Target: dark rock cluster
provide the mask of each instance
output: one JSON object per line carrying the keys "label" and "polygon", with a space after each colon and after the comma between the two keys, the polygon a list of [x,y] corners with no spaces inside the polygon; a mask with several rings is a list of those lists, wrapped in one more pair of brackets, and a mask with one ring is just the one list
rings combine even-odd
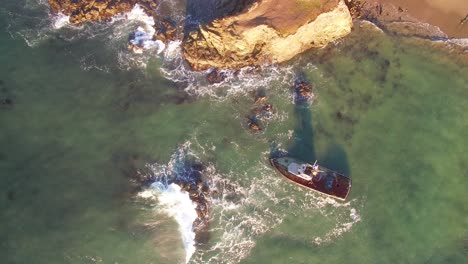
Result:
{"label": "dark rock cluster", "polygon": [[166,184],[174,183],[180,186],[183,191],[188,193],[190,198],[196,205],[196,210],[198,217],[193,224],[193,228],[197,236],[207,236],[204,233],[208,225],[210,205],[210,187],[204,176],[206,168],[202,163],[196,162],[187,162],[177,169],[178,171],[167,177],[161,178],[161,176],[157,176],[149,170],[133,168],[134,173],[130,173],[132,179],[137,185],[142,187],[151,185],[152,183],[157,181],[162,182],[166,182]]}
{"label": "dark rock cluster", "polygon": [[165,18],[161,20],[156,22],[156,26],[155,27],[157,30],[154,37],[157,40],[159,40],[165,43],[167,43],[170,41],[176,40],[177,38],[177,26],[175,22],[169,18]]}
{"label": "dark rock cluster", "polygon": [[82,23],[88,21],[103,21],[108,20],[115,15],[125,13],[131,11],[135,4],[139,4],[150,16],[157,5],[155,0],[79,0],[81,1],[73,0],[48,0],[51,11],[56,13],[60,12],[66,15],[70,16],[70,22],[76,24]]}
{"label": "dark rock cluster", "polygon": [[221,71],[216,68],[213,68],[209,70],[209,72],[206,77],[207,77],[207,79],[210,84],[219,83],[225,80],[226,76],[227,77],[225,72]]}
{"label": "dark rock cluster", "polygon": [[199,229],[206,224],[207,224],[207,220],[210,206],[209,201],[210,189],[208,184],[205,180],[203,176],[205,170],[205,166],[200,163],[195,163],[190,165],[186,169],[187,174],[175,178],[172,182],[180,186],[182,190],[188,193],[190,198],[196,205],[196,210],[198,215],[198,219],[193,224],[195,230]]}
{"label": "dark rock cluster", "polygon": [[264,90],[260,90],[255,92],[254,99],[254,105],[250,112],[248,116],[248,122],[247,124],[250,131],[256,133],[263,131],[261,123],[270,117],[273,113],[274,109],[272,104],[268,102],[268,98]]}
{"label": "dark rock cluster", "polygon": [[309,101],[313,98],[314,94],[312,88],[310,84],[306,82],[298,80],[299,81],[296,81],[293,88],[294,96],[294,100],[296,104],[303,104]]}

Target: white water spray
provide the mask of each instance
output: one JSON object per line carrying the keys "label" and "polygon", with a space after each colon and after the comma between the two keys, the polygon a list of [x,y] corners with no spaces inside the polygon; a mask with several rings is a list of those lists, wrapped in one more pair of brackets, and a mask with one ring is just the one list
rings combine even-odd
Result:
{"label": "white water spray", "polygon": [[189,263],[188,262],[195,251],[195,234],[193,230],[193,222],[197,219],[196,204],[193,203],[187,192],[183,192],[179,186],[173,183],[168,185],[167,186],[159,182],[155,182],[146,190],[140,193],[139,196],[146,199],[156,199],[159,203],[160,209],[168,215],[174,218],[179,225],[179,229],[186,254],[185,263]]}
{"label": "white water spray", "polygon": [[154,48],[157,50],[157,54],[159,54],[165,49],[165,45],[162,41],[158,40],[152,40],[155,33],[154,27],[155,23],[153,16],[148,16],[142,8],[138,4],[137,3],[130,12],[126,14],[126,19],[140,22],[144,25],[138,27],[134,33],[134,38],[129,42],[134,45],[143,48],[141,49],[134,49],[134,53],[143,53],[143,50]]}
{"label": "white water spray", "polygon": [[70,20],[69,22],[70,17],[62,13],[60,13],[55,17],[53,18],[53,22],[52,22],[54,30],[55,29],[59,29],[66,26],[70,25]]}

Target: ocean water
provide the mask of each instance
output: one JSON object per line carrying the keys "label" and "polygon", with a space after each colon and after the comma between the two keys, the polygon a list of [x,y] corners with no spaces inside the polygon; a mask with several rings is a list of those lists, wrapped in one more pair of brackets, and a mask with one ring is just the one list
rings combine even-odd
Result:
{"label": "ocean water", "polygon": [[[387,35],[367,24],[357,25],[350,36],[320,51],[310,51],[285,64],[244,70],[237,74],[229,73],[226,82],[214,85],[207,84],[204,73],[194,73],[182,65],[177,42],[169,44],[163,53],[157,55],[157,46],[136,55],[125,50],[128,35],[147,22],[146,18],[129,20],[122,17],[105,24],[88,24],[77,28],[66,24],[63,19],[49,15],[45,1],[4,1],[0,7],[0,161],[0,258],[2,263],[462,263],[468,262],[468,168],[468,64],[456,50],[427,42]],[[287,152],[306,161],[318,160],[322,165],[351,175],[353,186],[347,202],[338,202],[298,187],[285,180],[270,167],[267,158],[280,152]],[[194,215],[194,206],[177,186],[164,184],[166,180],[183,175],[188,161],[201,162],[205,167],[203,178],[211,186],[209,222],[204,240],[196,242],[190,226]],[[255,93],[265,93],[275,112],[259,118],[263,131],[255,135],[248,130],[248,117],[252,115]],[[309,81],[314,86],[315,98],[305,106],[295,106],[291,88],[297,78]],[[136,171],[158,177],[153,185],[140,188],[131,180]],[[182,13],[179,6],[167,1],[166,12]]]}

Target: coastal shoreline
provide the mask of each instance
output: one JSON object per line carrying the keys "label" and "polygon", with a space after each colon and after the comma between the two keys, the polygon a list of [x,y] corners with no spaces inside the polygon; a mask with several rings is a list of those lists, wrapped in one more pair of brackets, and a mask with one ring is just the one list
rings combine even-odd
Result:
{"label": "coastal shoreline", "polygon": [[403,0],[376,0],[376,2],[383,4],[389,4],[394,6],[398,9],[408,14],[412,17],[421,22],[429,24],[437,27],[446,34],[448,38],[468,38],[468,1],[460,0],[409,0],[411,1]]}

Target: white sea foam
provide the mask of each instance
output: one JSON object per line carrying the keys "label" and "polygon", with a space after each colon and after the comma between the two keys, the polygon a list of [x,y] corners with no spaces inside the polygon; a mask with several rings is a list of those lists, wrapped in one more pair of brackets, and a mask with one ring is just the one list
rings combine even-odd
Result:
{"label": "white sea foam", "polygon": [[335,238],[340,236],[345,233],[350,231],[355,224],[361,221],[361,217],[357,210],[350,204],[354,204],[358,201],[354,200],[346,203],[339,203],[328,197],[328,203],[335,208],[346,208],[345,212],[348,212],[348,215],[344,214],[340,216],[340,222],[336,223],[334,227],[324,235],[320,237],[318,236],[313,239],[313,243],[319,245],[323,243],[327,243],[331,242]]}
{"label": "white sea foam", "polygon": [[170,41],[168,44],[164,54],[165,59],[170,60],[175,60],[181,52],[181,43],[183,43],[179,40],[174,40],[176,41]]}
{"label": "white sea foam", "polygon": [[[140,47],[145,50],[155,49],[158,51],[155,53],[159,54],[165,49],[165,45],[162,41],[153,39],[155,32],[154,26],[155,24],[154,18],[152,16],[148,16],[142,8],[137,4],[136,4],[130,12],[125,15],[127,20],[140,22],[141,26],[138,26],[134,33],[134,37],[129,41],[134,45]],[[133,51],[136,53],[141,53],[144,51],[140,49],[137,49]]]}
{"label": "white sea foam", "polygon": [[154,32],[149,31],[148,33],[145,28],[139,26],[136,30],[133,35],[133,37],[129,42],[135,46],[142,48],[140,49],[135,49],[133,50],[134,52],[139,54],[143,53],[143,50],[155,49],[158,51],[155,53],[159,54],[164,50],[166,46],[162,41],[153,39]]}
{"label": "white sea foam", "polygon": [[185,85],[185,91],[190,95],[200,97],[209,97],[219,100],[223,100],[235,95],[247,94],[260,88],[269,89],[275,83],[281,83],[286,86],[291,84],[292,78],[294,74],[294,66],[284,66],[272,65],[256,67],[245,67],[239,70],[222,70],[218,72],[225,76],[224,80],[218,83],[209,83],[206,76],[210,70],[206,71],[193,71],[186,63],[183,57],[179,42],[176,42],[172,48],[171,52],[166,53],[165,60],[163,65],[161,71],[166,78],[175,82],[180,83]]}
{"label": "white sea foam", "polygon": [[[133,20],[142,22],[147,26],[151,28],[155,25],[155,21],[154,21],[153,17],[147,15],[143,9],[137,4],[136,4],[130,12],[126,14],[125,15],[127,20]],[[154,34],[154,30],[153,28],[153,32]]]}
{"label": "white sea foam", "polygon": [[63,13],[59,13],[53,18],[52,22],[54,29],[59,29],[65,26],[71,25],[70,24],[70,20],[69,22],[70,16],[64,15]]}
{"label": "white sea foam", "polygon": [[187,169],[185,166],[186,161],[191,155],[190,147],[191,143],[187,141],[179,147],[171,157],[170,161],[166,164],[148,164],[147,167],[151,170],[151,175],[156,181],[148,188],[138,194],[139,197],[149,200],[157,200],[158,202],[156,209],[164,212],[175,219],[179,226],[179,230],[186,254],[186,263],[189,261],[196,250],[195,243],[195,234],[193,230],[193,222],[197,219],[196,204],[190,198],[188,193],[181,190],[181,187],[174,183],[170,183],[171,179],[182,178],[187,174]]}
{"label": "white sea foam", "polygon": [[[289,184],[276,174],[267,164],[268,151],[264,151],[257,165],[241,174],[237,173],[219,173],[212,164],[205,164],[204,178],[209,183],[211,207],[209,218],[211,223],[209,231],[212,235],[212,240],[201,249],[194,252],[189,261],[195,263],[237,263],[249,255],[259,237],[282,223],[285,218],[291,216],[304,217],[308,215],[319,217],[332,224],[332,228],[324,233],[313,233],[308,242],[315,244],[327,243],[331,242],[336,238],[352,230],[353,226],[361,220],[359,212],[362,205],[361,201],[356,199],[343,203],[316,193],[304,191],[301,187]],[[186,172],[185,164],[187,159],[203,160],[214,155],[214,150],[212,143],[200,144],[195,134],[192,139],[184,143],[176,150],[167,164],[152,164],[147,166],[158,183],[139,195],[151,199],[154,195],[162,205],[161,194],[170,191],[165,187],[172,177],[182,177]],[[175,211],[178,206],[165,206]],[[194,218],[188,218],[184,220],[188,222],[193,222]],[[189,234],[187,225],[180,224],[186,227],[184,233]],[[187,206],[188,210],[193,213],[193,206]],[[233,148],[238,143],[232,141]],[[249,182],[240,185],[239,181]],[[166,209],[156,207],[167,213]],[[187,193],[179,192],[184,194],[188,200]],[[191,253],[188,248],[187,254]],[[164,204],[173,204],[169,202]]]}
{"label": "white sea foam", "polygon": [[161,182],[155,182],[148,188],[137,195],[140,197],[149,200],[158,201],[157,206],[158,210],[165,212],[168,216],[173,217],[179,225],[179,230],[186,254],[185,261],[187,264],[195,251],[195,234],[193,230],[193,223],[198,217],[196,210],[195,211],[196,206],[190,198],[187,192],[182,191],[180,187],[174,183],[167,185]]}
{"label": "white sea foam", "polygon": [[449,49],[452,48],[449,46],[454,45],[458,46],[458,47],[463,49],[464,52],[468,52],[468,38],[454,38],[456,39],[442,40],[438,42],[442,42],[446,43]]}
{"label": "white sea foam", "polygon": [[167,214],[175,219],[179,225],[179,228],[186,253],[186,263],[188,262],[195,251],[195,234],[193,230],[193,222],[197,219],[196,204],[193,203],[187,192],[183,192],[179,186],[173,183],[167,186],[163,185],[160,183],[155,183],[151,186],[160,192],[158,198],[160,205]]}

